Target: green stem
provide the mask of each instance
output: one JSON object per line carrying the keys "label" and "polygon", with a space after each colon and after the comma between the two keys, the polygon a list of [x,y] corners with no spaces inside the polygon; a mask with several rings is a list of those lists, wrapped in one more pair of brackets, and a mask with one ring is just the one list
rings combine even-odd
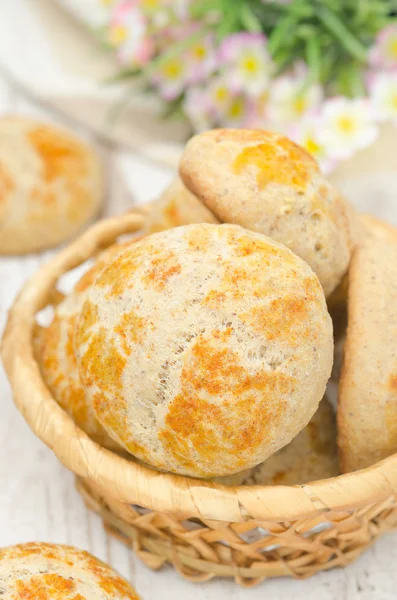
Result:
{"label": "green stem", "polygon": [[332,11],[325,7],[319,7],[317,11],[317,15],[327,29],[339,40],[341,44],[350,55],[361,62],[365,62],[367,58],[367,51],[365,47],[351,32],[337,16]]}

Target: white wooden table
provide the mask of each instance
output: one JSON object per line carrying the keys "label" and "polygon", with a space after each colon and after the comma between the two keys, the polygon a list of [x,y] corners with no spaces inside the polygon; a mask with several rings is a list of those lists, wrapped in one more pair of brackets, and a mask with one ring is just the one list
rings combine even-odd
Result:
{"label": "white wooden table", "polygon": [[[61,465],[49,449],[33,435],[13,405],[10,390],[3,370],[0,365],[0,546],[26,541],[39,540],[72,544],[86,549],[110,563],[133,583],[144,600],[170,600],[192,598],[199,600],[235,600],[267,598],[281,600],[292,597],[297,600],[395,600],[397,596],[397,533],[381,540],[356,563],[345,570],[335,570],[304,581],[281,579],[268,581],[253,589],[245,590],[230,581],[216,580],[203,584],[192,584],[184,580],[168,566],[155,573],[148,570],[128,549],[105,533],[98,517],[87,510],[75,489],[73,476]],[[107,214],[118,213],[135,203],[143,202],[153,197],[165,186],[172,174],[166,170],[150,165],[132,154],[119,151],[91,136],[91,140],[97,147],[103,158],[107,177]],[[23,283],[51,253],[19,258],[0,258],[0,327],[3,328],[7,310]],[[0,112],[18,112],[69,124],[28,99],[5,79],[0,78]]]}

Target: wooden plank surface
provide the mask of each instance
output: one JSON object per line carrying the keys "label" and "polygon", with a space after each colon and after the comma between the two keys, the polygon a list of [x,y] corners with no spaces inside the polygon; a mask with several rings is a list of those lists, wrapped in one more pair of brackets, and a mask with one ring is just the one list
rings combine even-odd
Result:
{"label": "wooden plank surface", "polygon": [[[144,600],[168,600],[192,598],[199,600],[229,600],[258,599],[284,600],[288,598],[311,600],[394,600],[397,596],[397,534],[390,535],[381,540],[355,564],[346,569],[321,574],[308,581],[272,580],[248,591],[240,588],[230,581],[214,581],[203,584],[190,584],[183,579],[168,566],[153,574],[125,547],[105,533],[98,518],[87,510],[74,487],[73,476],[62,467],[52,453],[31,432],[13,405],[9,388],[3,370],[0,365],[0,546],[31,540],[40,540],[72,544],[86,549],[113,565],[134,584]],[[127,152],[120,152],[108,144],[102,144],[91,135],[91,142],[96,145],[105,165],[107,197],[105,214],[116,214],[137,203],[147,201],[158,193],[172,176],[167,170],[158,168]],[[41,255],[0,259],[0,329],[4,324],[7,309],[23,283],[52,252],[48,252]],[[67,126],[68,122],[55,116],[30,101],[3,79],[0,79],[0,112],[17,112],[59,122]]]}

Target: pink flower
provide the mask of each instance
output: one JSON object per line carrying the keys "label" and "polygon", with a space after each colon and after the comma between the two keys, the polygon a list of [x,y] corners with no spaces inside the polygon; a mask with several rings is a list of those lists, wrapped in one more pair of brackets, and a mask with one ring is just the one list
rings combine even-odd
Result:
{"label": "pink flower", "polygon": [[207,92],[201,88],[195,87],[190,87],[186,92],[183,104],[184,111],[189,119],[195,132],[200,132],[212,128],[214,125],[213,115],[209,101]]}
{"label": "pink flower", "polygon": [[225,67],[232,89],[236,92],[242,92],[252,95],[259,95],[267,88],[273,69],[273,64],[266,47],[266,37],[260,33],[250,33],[244,32],[229,35],[222,43],[219,52],[220,61]]}
{"label": "pink flower", "polygon": [[181,55],[170,58],[160,65],[158,69],[154,74],[151,81],[158,87],[159,92],[163,99],[170,101],[178,97],[186,87],[189,76],[189,70],[185,58]]}
{"label": "pink flower", "polygon": [[385,72],[373,77],[370,87],[370,97],[372,109],[376,120],[381,121],[391,120],[397,124],[397,73],[391,73]]}
{"label": "pink flower", "polygon": [[397,25],[391,24],[381,30],[376,39],[375,45],[369,50],[369,62],[373,67],[387,69],[397,69]]}
{"label": "pink flower", "polygon": [[207,78],[217,67],[217,60],[214,40],[213,36],[208,35],[198,40],[193,42],[187,51],[186,59],[189,65],[190,76],[189,78],[190,82],[195,83],[199,82]]}
{"label": "pink flower", "polygon": [[153,55],[155,50],[153,40],[146,35],[147,29],[146,19],[139,8],[137,1],[124,1],[118,3],[112,12],[110,25],[108,33],[108,39],[110,44],[117,48],[117,54],[120,61],[124,64],[133,63],[142,66],[148,62]]}

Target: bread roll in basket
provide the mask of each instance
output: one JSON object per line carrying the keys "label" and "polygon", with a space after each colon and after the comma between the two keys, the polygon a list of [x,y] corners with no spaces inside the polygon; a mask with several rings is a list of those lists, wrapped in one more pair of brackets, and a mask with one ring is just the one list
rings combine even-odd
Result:
{"label": "bread roll in basket", "polygon": [[51,448],[65,466],[76,474],[78,488],[88,506],[101,516],[106,528],[132,546],[137,554],[150,568],[157,569],[168,562],[191,581],[205,581],[215,576],[232,577],[241,585],[254,585],[265,578],[281,576],[308,577],[319,571],[346,565],[355,559],[377,538],[397,525],[397,455],[392,456],[367,469],[321,481],[296,486],[249,486],[227,487],[218,483],[158,472],[103,448],[90,439],[55,402],[44,382],[34,356],[33,337],[37,313],[49,305],[56,305],[63,297],[56,288],[60,277],[113,243],[118,237],[145,229],[147,215],[137,211],[99,222],[40,269],[22,290],[10,312],[2,347],[3,360],[12,386],[16,405],[36,435]]}

